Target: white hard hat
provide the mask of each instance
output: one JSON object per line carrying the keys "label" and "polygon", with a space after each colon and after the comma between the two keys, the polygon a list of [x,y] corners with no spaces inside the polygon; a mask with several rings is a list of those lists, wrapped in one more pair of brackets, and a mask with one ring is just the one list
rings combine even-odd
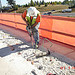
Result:
{"label": "white hard hat", "polygon": [[41,13],[34,7],[29,7],[31,8],[28,8],[27,12],[27,16],[37,16],[37,14]]}

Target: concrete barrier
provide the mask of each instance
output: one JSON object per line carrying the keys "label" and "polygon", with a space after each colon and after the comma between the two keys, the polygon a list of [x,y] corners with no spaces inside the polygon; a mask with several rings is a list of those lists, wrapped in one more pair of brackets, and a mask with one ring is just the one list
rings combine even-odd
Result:
{"label": "concrete barrier", "polygon": [[[52,39],[69,45],[75,46],[75,18],[62,17],[52,16],[42,15],[40,28],[39,29],[40,36],[45,37],[49,39]],[[12,14],[8,13],[0,13],[0,24],[9,26],[13,27],[17,29],[20,29],[26,31],[26,24],[21,17],[21,14],[13,13]]]}

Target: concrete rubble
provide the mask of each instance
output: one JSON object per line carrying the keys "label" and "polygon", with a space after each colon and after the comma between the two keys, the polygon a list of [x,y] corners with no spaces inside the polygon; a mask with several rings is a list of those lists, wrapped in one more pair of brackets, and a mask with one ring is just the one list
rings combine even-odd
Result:
{"label": "concrete rubble", "polygon": [[[4,32],[5,31],[0,30],[0,75],[48,75],[48,73],[50,73],[58,75],[74,75],[75,73],[75,61],[73,61],[69,59],[64,56],[57,53],[55,53],[51,52],[51,55],[47,56],[40,57],[36,58],[36,55],[42,53],[43,53],[43,51],[35,49],[34,49],[30,46],[24,42],[18,39],[15,38],[17,37],[14,37],[9,34]],[[63,60],[67,60],[68,62],[63,61]]]}

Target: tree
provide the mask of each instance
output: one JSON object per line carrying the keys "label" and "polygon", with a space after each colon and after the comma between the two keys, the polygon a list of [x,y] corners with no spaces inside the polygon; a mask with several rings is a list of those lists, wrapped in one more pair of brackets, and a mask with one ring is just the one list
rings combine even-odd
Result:
{"label": "tree", "polygon": [[50,1],[49,4],[50,6]]}
{"label": "tree", "polygon": [[18,10],[18,5],[14,5],[13,8],[14,10]]}
{"label": "tree", "polygon": [[54,2],[52,2],[52,5],[54,5]]}
{"label": "tree", "polygon": [[38,4],[34,3],[34,7],[35,6]]}
{"label": "tree", "polygon": [[52,0],[51,3],[49,4],[52,4]]}
{"label": "tree", "polygon": [[28,7],[30,7],[30,3],[28,3]]}
{"label": "tree", "polygon": [[34,6],[34,4],[33,0],[31,0],[31,6]]}
{"label": "tree", "polygon": [[69,7],[75,7],[75,0],[64,0],[63,3],[63,4],[67,4],[71,6]]}
{"label": "tree", "polygon": [[37,0],[37,5],[39,5],[39,2]]}
{"label": "tree", "polygon": [[21,8],[21,5],[17,4],[19,8],[20,6]]}
{"label": "tree", "polygon": [[23,9],[26,5],[22,5]]}
{"label": "tree", "polygon": [[70,0],[70,3],[69,3],[71,7],[74,7],[75,9],[75,0]]}
{"label": "tree", "polygon": [[58,4],[57,3],[57,1],[53,2],[54,5]]}
{"label": "tree", "polygon": [[38,5],[37,4],[36,0],[34,3],[34,6]]}
{"label": "tree", "polygon": [[69,6],[69,0],[64,0],[63,3],[64,4],[68,4]]}
{"label": "tree", "polygon": [[41,4],[39,2],[38,6],[40,7]]}
{"label": "tree", "polygon": [[42,4],[41,0],[40,2],[40,6]]}
{"label": "tree", "polygon": [[73,0],[74,5],[75,7],[75,0]]}
{"label": "tree", "polygon": [[48,3],[45,3],[45,7],[49,6],[48,5]]}
{"label": "tree", "polygon": [[13,0],[7,0],[9,5],[11,5],[13,7],[15,5],[15,1]]}
{"label": "tree", "polygon": [[26,7],[28,7],[27,3],[25,6]]}
{"label": "tree", "polygon": [[45,5],[43,4],[45,4],[44,0],[42,0],[41,4]]}
{"label": "tree", "polygon": [[61,4],[61,1],[60,1],[56,4]]}
{"label": "tree", "polygon": [[72,5],[75,6],[75,0],[70,0],[72,1]]}

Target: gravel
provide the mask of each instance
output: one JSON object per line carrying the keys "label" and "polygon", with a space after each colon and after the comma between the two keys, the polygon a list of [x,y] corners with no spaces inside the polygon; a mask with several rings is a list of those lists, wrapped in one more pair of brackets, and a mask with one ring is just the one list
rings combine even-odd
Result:
{"label": "gravel", "polygon": [[[43,53],[43,51],[35,49],[34,49],[31,47],[26,43],[18,39],[15,38],[17,37],[14,37],[9,34],[4,32],[5,31],[0,30],[0,75],[48,75],[46,74],[50,73],[58,75],[74,75],[75,73],[75,61],[71,61],[73,60],[67,58],[64,56],[57,53],[50,52],[52,53],[48,56],[44,56],[36,58],[37,55],[41,53]],[[68,61],[63,61],[63,60],[67,60]]]}

